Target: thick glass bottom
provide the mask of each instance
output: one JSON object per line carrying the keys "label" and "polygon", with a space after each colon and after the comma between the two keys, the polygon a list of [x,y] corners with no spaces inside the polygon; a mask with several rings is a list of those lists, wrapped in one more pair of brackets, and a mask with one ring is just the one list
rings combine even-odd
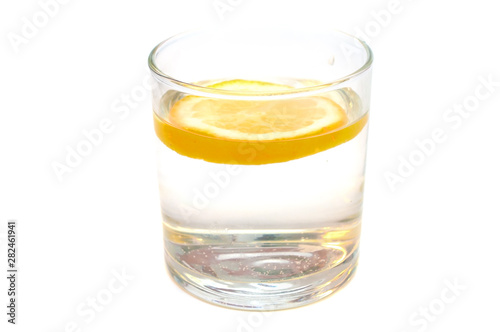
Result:
{"label": "thick glass bottom", "polygon": [[[188,268],[166,253],[166,261],[169,272],[173,279],[180,287],[196,297],[207,302],[221,306],[235,309],[257,311],[266,311],[288,309],[302,306],[316,302],[334,293],[347,284],[352,278],[357,267],[358,253],[357,248],[347,256],[343,255],[342,260],[317,271],[312,270],[299,276],[281,278],[277,275],[267,280],[254,280],[254,269],[241,268],[238,278],[227,280],[213,277],[208,273],[202,273],[196,270]],[[245,266],[245,258],[251,258],[251,264],[256,267],[260,262],[263,269],[280,270],[275,266],[298,265],[304,265],[304,252],[310,252],[311,248],[300,248],[300,246],[293,247],[269,248],[255,248],[250,252],[234,254]],[[329,257],[338,253],[328,252]],[[269,253],[263,255],[263,251]],[[272,258],[268,255],[272,252]],[[241,280],[253,280],[245,282]],[[219,256],[224,254],[218,252]],[[323,246],[321,250],[326,250]]]}

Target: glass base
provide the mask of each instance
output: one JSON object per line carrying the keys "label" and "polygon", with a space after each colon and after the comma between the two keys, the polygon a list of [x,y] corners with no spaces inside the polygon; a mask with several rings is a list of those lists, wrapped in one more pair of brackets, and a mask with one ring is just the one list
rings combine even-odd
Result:
{"label": "glass base", "polygon": [[191,269],[172,259],[166,254],[166,261],[168,270],[174,281],[183,289],[195,297],[213,304],[234,309],[254,311],[267,311],[288,309],[302,306],[316,302],[334,293],[349,283],[355,273],[358,259],[358,250],[356,250],[337,265],[325,270],[294,279],[277,280],[270,282],[235,282],[218,279]]}

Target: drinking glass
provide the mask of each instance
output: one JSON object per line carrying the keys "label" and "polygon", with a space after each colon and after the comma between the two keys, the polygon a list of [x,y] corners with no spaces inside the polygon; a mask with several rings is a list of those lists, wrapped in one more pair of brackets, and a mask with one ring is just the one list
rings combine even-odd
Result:
{"label": "drinking glass", "polygon": [[317,301],[337,291],[351,280],[357,267],[362,210],[372,57],[371,49],[362,41],[350,35],[335,31],[301,31],[273,29],[233,30],[207,29],[177,35],[160,43],[150,54],[149,65],[154,79],[153,96],[154,124],[156,135],[161,210],[163,222],[165,258],[169,274],[180,287],[200,299],[226,307],[250,310],[275,310],[296,307]]}

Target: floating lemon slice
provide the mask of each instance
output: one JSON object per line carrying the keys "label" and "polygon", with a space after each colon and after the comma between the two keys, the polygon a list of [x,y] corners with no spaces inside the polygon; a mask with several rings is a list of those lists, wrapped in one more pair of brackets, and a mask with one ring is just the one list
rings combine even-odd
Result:
{"label": "floating lemon slice", "polygon": [[[166,121],[155,116],[155,128],[158,136],[165,144],[178,153],[190,157],[218,163],[254,165],[281,162],[296,159],[316,153],[346,142],[356,136],[366,123],[366,119],[347,126],[348,120],[345,111],[337,104],[329,98],[317,96],[278,100],[258,101],[217,99],[193,96],[188,96],[178,101],[172,106]],[[220,90],[244,92],[256,92],[285,91],[292,88],[288,86],[256,81],[232,80],[208,86]]]}

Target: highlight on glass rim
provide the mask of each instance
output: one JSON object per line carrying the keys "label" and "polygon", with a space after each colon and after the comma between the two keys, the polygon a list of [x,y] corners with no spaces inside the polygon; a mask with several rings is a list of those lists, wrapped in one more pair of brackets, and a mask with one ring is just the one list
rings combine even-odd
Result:
{"label": "highlight on glass rim", "polygon": [[338,31],[309,32],[285,30],[225,30],[207,29],[182,34],[169,38],[154,48],[149,57],[149,65],[154,78],[153,99],[154,128],[156,136],[161,211],[163,222],[165,260],[170,276],[180,287],[201,300],[225,307],[247,310],[277,310],[298,307],[318,301],[338,291],[352,279],[358,263],[369,110],[372,52],[362,40]]}

